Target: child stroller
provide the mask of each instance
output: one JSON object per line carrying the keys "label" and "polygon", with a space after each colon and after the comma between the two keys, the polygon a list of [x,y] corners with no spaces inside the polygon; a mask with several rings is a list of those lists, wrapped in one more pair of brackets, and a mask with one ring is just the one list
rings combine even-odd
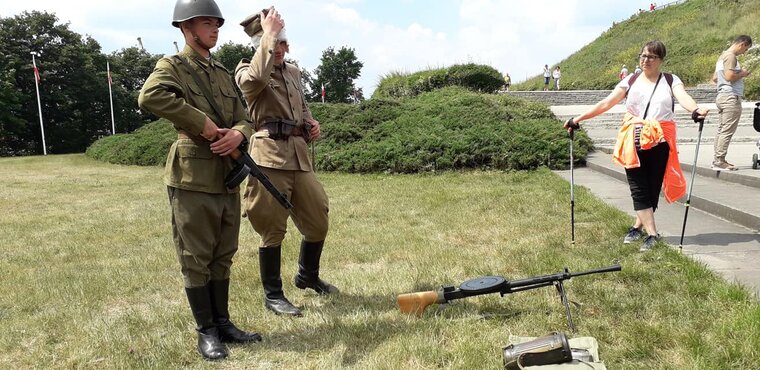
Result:
{"label": "child stroller", "polygon": [[[753,122],[753,126],[756,131],[760,133],[760,102],[756,104],[756,108],[754,109]],[[756,152],[752,158],[752,168],[757,170],[760,166],[760,161]],[[757,145],[760,150],[760,140],[758,140]]]}

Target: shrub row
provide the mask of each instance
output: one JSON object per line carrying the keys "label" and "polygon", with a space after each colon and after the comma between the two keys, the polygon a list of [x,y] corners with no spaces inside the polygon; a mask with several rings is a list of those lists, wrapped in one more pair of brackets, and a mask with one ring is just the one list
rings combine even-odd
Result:
{"label": "shrub row", "polygon": [[129,134],[118,134],[100,139],[93,143],[86,151],[86,155],[99,160],[117,164],[140,165],[146,166],[151,165],[164,165],[170,147],[177,137],[176,131],[168,120],[161,119],[148,124]]}
{"label": "shrub row", "polygon": [[[356,105],[344,104],[312,104],[312,112],[321,123],[323,138],[316,144],[318,169],[327,171],[409,173],[476,168],[481,169],[526,170],[544,166],[555,169],[569,166],[568,142],[567,135],[560,123],[545,105],[505,95],[475,93],[461,87],[449,87],[406,99],[371,99]],[[87,154],[98,159],[118,164],[159,165],[164,163],[168,149],[176,136],[171,124],[160,119],[128,135],[117,135],[99,140],[88,149]],[[575,150],[576,160],[583,161],[592,143],[585,134],[578,133]]]}
{"label": "shrub row", "polygon": [[485,92],[493,92],[500,88],[504,83],[502,76],[497,70],[489,66],[469,63],[471,64],[456,65],[446,68],[432,69],[409,74],[393,73],[383,78],[373,94],[372,98],[390,98],[411,97],[448,86],[460,86],[472,91]]}

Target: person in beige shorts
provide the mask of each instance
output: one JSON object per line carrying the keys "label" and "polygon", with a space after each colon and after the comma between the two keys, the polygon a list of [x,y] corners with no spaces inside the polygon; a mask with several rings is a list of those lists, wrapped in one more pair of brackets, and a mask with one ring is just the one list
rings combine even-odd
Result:
{"label": "person in beige shorts", "polygon": [[294,207],[290,212],[280,206],[274,198],[257,181],[249,181],[245,194],[245,211],[252,226],[262,239],[259,251],[260,273],[265,295],[265,307],[277,314],[301,316],[301,310],[293,305],[284,295],[280,273],[281,257],[281,245],[286,233],[287,219],[291,217],[302,236],[298,272],[294,280],[296,287],[303,289],[310,288],[320,294],[329,294],[339,292],[336,287],[320,279],[319,274],[321,256],[328,229],[328,198],[322,185],[315,176],[307,144],[320,137],[320,125],[312,116],[304,98],[300,72],[297,66],[283,61],[289,48],[284,29],[284,22],[276,9],[270,8],[243,21],[244,30],[252,39],[255,50],[251,60],[242,60],[236,68],[235,79],[247,102],[249,115],[255,126],[250,152],[254,160],[277,188],[288,197]]}

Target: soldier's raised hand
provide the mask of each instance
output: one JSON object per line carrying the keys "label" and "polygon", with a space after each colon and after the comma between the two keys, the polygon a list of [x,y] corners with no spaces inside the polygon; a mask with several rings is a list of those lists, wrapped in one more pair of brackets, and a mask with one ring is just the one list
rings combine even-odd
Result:
{"label": "soldier's raised hand", "polygon": [[264,12],[261,13],[261,25],[264,32],[266,34],[277,36],[284,27],[284,21],[281,17],[279,13],[274,7],[270,7],[266,13]]}

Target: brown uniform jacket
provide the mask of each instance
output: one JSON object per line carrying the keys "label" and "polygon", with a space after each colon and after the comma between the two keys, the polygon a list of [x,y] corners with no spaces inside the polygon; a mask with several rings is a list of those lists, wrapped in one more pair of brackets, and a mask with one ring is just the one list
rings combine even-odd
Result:
{"label": "brown uniform jacket", "polygon": [[264,34],[260,46],[255,52],[251,61],[245,60],[241,61],[236,68],[235,77],[248,105],[249,115],[254,124],[255,131],[250,151],[252,157],[259,166],[287,170],[312,171],[312,165],[306,141],[301,136],[292,136],[285,140],[272,140],[267,130],[262,128],[267,120],[282,119],[296,122],[297,127],[304,128],[304,119],[311,119],[312,115],[305,102],[299,69],[292,64],[284,63],[280,66],[275,66],[274,49],[278,40],[270,35]]}
{"label": "brown uniform jacket", "polygon": [[[249,140],[253,130],[244,108],[236,92],[228,71],[218,62],[212,59],[208,61],[187,45],[178,55],[184,59],[185,63],[181,64],[172,57],[164,57],[158,61],[154,70],[146,81],[140,93],[138,100],[140,108],[172,122],[177,130],[199,138],[207,116],[221,128],[231,128],[239,131]],[[240,189],[227,189],[224,184],[224,178],[234,165],[229,157],[221,157],[211,152],[208,141],[180,138],[171,146],[165,166],[164,183],[169,186],[187,190],[218,194],[235,193]],[[223,117],[219,117],[188,70],[188,66],[194,69],[202,82],[213,95],[212,99],[222,111]]]}

